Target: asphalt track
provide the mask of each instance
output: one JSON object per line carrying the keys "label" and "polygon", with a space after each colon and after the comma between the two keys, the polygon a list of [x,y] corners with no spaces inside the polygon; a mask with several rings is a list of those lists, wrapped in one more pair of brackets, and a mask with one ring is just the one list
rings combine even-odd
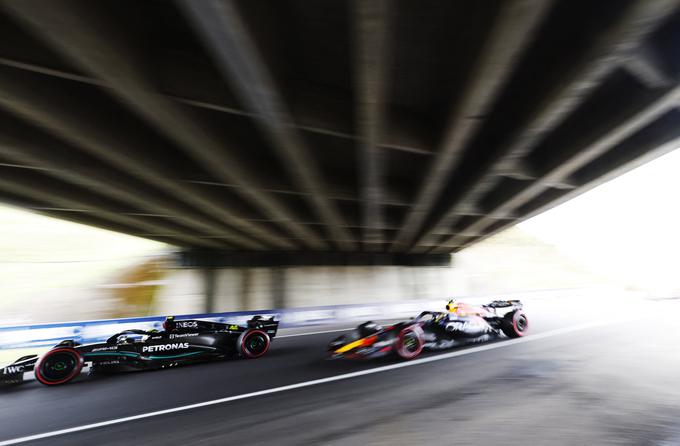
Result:
{"label": "asphalt track", "polygon": [[[401,363],[391,360],[364,362],[324,361],[324,346],[340,332],[309,334],[343,327],[319,327],[288,332],[274,342],[266,358],[213,363],[175,369],[82,379],[66,386],[47,388],[35,382],[0,391],[0,444],[99,445],[210,445],[251,444],[304,445],[308,444],[361,445],[427,444],[432,445],[680,445],[680,325],[676,321],[680,302],[610,302],[590,303],[553,300],[527,304],[532,334],[518,341],[503,341],[423,356],[424,361]],[[46,437],[32,440],[32,436],[47,433]]]}

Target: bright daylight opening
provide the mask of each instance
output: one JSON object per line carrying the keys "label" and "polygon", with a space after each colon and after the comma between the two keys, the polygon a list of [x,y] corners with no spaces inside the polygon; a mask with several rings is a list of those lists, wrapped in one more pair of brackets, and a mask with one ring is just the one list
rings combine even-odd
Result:
{"label": "bright daylight opening", "polygon": [[593,270],[607,275],[629,286],[642,288],[662,297],[675,293],[680,297],[680,278],[677,267],[680,262],[680,207],[677,202],[680,189],[680,150],[676,150],[598,187],[566,203],[520,224],[520,228],[533,235],[556,246],[560,250]]}

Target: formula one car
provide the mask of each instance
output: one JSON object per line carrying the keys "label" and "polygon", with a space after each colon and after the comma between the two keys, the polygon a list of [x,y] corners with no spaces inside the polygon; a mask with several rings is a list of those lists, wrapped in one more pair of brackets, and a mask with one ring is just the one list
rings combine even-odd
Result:
{"label": "formula one car", "polygon": [[173,316],[166,318],[162,331],[126,330],[110,337],[106,342],[82,345],[70,340],[63,341],[40,357],[33,355],[22,357],[12,364],[0,369],[0,384],[17,384],[23,382],[25,373],[32,372],[37,380],[43,384],[51,386],[67,383],[79,375],[86,365],[91,373],[134,371],[160,369],[198,362],[240,357],[247,358],[258,358],[268,351],[271,340],[276,334],[280,322],[255,315],[245,326],[196,320],[175,320]]}
{"label": "formula one car", "polygon": [[402,359],[412,359],[419,355],[424,349],[433,350],[445,349],[467,344],[486,341],[504,336],[511,338],[524,336],[528,328],[528,319],[522,310],[523,306],[519,300],[502,301],[498,300],[485,305],[476,306],[450,301],[447,305],[447,312],[438,312],[424,311],[419,316],[408,321],[384,327],[370,321],[360,325],[353,331],[334,340],[328,346],[329,359],[350,358],[348,359],[374,358],[394,354]]}

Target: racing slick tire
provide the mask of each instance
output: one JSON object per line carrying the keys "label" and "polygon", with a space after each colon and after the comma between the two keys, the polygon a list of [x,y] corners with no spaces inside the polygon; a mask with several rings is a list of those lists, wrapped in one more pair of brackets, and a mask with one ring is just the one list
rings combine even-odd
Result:
{"label": "racing slick tire", "polygon": [[421,331],[419,328],[411,327],[406,327],[400,331],[394,346],[394,351],[399,358],[407,360],[415,358],[422,352],[424,344],[424,339]]}
{"label": "racing slick tire", "polygon": [[249,359],[257,358],[265,354],[268,350],[270,346],[270,338],[264,331],[257,329],[248,329],[240,335],[237,341],[237,351],[242,356]]}
{"label": "racing slick tire", "polygon": [[505,335],[511,338],[516,338],[524,336],[528,330],[529,324],[528,320],[526,316],[523,312],[517,310],[505,316],[502,324],[501,329]]}
{"label": "racing slick tire", "polygon": [[82,355],[76,350],[72,348],[55,348],[45,354],[35,366],[35,377],[41,383],[48,386],[52,386],[64,384],[70,381],[79,375],[82,370],[84,362]]}

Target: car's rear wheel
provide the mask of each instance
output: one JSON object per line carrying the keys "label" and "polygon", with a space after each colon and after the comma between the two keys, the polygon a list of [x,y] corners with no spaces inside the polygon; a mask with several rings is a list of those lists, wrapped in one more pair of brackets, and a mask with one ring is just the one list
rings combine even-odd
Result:
{"label": "car's rear wheel", "polygon": [[504,321],[501,327],[502,330],[505,335],[511,338],[516,338],[524,336],[528,330],[529,324],[528,319],[524,313],[520,311],[514,311],[514,312],[505,316]]}
{"label": "car's rear wheel", "polygon": [[394,350],[398,357],[406,360],[415,358],[422,352],[424,343],[423,337],[420,331],[419,331],[413,327],[408,327],[403,329],[402,329],[398,336]]}
{"label": "car's rear wheel", "polygon": [[246,331],[240,335],[237,341],[237,349],[239,354],[247,358],[256,358],[262,356],[268,351],[270,344],[270,338],[264,331],[256,329],[246,330]]}
{"label": "car's rear wheel", "polygon": [[79,375],[82,369],[84,361],[82,356],[78,351],[71,348],[57,348],[46,353],[40,360],[35,368],[35,376],[38,381],[45,385],[51,386],[64,384],[70,381]]}

